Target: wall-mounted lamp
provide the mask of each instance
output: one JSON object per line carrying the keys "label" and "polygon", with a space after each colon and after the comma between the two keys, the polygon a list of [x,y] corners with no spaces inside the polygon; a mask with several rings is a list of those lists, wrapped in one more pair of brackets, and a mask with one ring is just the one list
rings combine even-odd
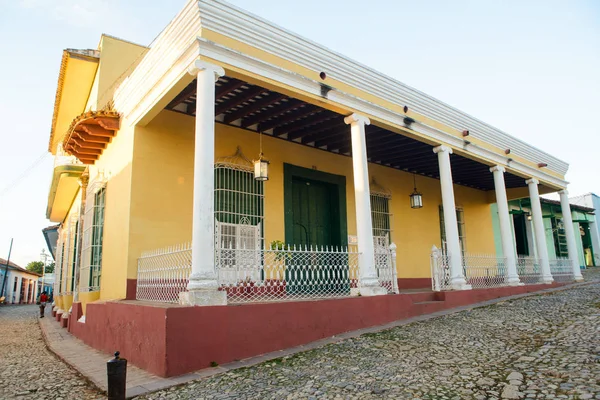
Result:
{"label": "wall-mounted lamp", "polygon": [[528,221],[532,221],[532,217],[531,213],[527,212],[526,215]]}

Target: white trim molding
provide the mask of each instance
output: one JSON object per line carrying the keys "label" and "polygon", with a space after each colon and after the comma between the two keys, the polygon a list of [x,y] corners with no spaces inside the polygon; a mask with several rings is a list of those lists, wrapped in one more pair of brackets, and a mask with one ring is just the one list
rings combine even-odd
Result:
{"label": "white trim molding", "polygon": [[[406,125],[405,115],[336,89],[328,90],[327,99],[351,111],[359,112],[393,125],[409,128],[438,144],[445,144],[488,161],[490,165],[502,165],[525,177],[535,177],[555,187],[564,188],[567,182],[547,172],[552,171],[564,176],[568,169],[568,164],[540,150],[438,100],[374,70],[221,0],[190,0],[184,8],[164,30],[137,67],[115,92],[115,106],[133,124],[139,123],[164,95],[179,81],[199,55],[277,82],[321,98],[323,82],[316,80],[321,71],[331,78],[400,107],[407,106],[413,111],[459,131],[468,130],[470,136],[501,149],[510,149],[512,154],[535,163],[544,163],[548,166],[543,169],[532,167],[472,143],[468,144],[461,138],[416,121]],[[315,72],[315,79],[288,70],[201,37],[204,28],[273,55]]]}

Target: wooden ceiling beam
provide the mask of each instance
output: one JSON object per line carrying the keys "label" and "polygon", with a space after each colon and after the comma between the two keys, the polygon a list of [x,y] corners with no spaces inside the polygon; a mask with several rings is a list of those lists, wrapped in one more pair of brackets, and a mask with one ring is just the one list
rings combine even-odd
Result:
{"label": "wooden ceiling beam", "polygon": [[167,106],[168,110],[169,109],[173,108],[189,99],[192,96],[196,94],[197,81],[195,79],[178,94]]}
{"label": "wooden ceiling beam", "polygon": [[340,128],[333,128],[326,132],[322,132],[320,138],[315,141],[315,147],[329,146],[336,143],[344,142],[347,140],[351,140],[350,133],[345,126]]}
{"label": "wooden ceiling beam", "polygon": [[[315,106],[309,105],[305,105],[305,106],[286,114],[270,120],[259,124],[258,130],[263,132],[272,128],[278,127],[289,122],[290,123],[302,118],[310,115],[317,114],[323,111],[321,108]],[[275,136],[281,136],[279,135],[274,135]]]}
{"label": "wooden ceiling beam", "polygon": [[[339,132],[348,126],[343,122],[343,119],[338,119],[336,118],[320,124],[314,127],[299,130],[297,134],[293,131],[288,134],[288,137],[293,134],[294,138],[302,137],[302,143],[308,143],[322,139],[325,139],[328,131],[332,131]],[[345,132],[350,135],[349,131]]]}
{"label": "wooden ceiling beam", "polygon": [[242,119],[242,127],[246,128],[255,124],[259,124],[270,119],[280,115],[286,112],[294,109],[299,107],[303,103],[299,100],[291,98],[288,98],[288,101],[284,102],[282,100],[281,105],[270,108],[266,112],[261,112],[253,116]]}
{"label": "wooden ceiling beam", "polygon": [[325,122],[334,119],[337,123],[338,119],[336,114],[324,111],[311,118],[307,118],[301,121],[301,123],[292,125],[290,124],[286,126],[280,128],[276,128],[274,132],[277,136],[280,136],[287,133],[288,140],[293,140],[303,136],[305,131],[310,131],[311,127],[319,126],[323,122]]}
{"label": "wooden ceiling beam", "polygon": [[215,93],[215,101],[229,94],[245,85],[251,88],[256,87],[245,82],[236,79],[230,78],[230,81],[222,85],[217,87]]}
{"label": "wooden ceiling beam", "polygon": [[100,156],[102,153],[102,149],[97,149],[82,147],[76,146],[72,146],[75,152],[81,155],[93,155]]}
{"label": "wooden ceiling beam", "polygon": [[243,118],[252,113],[256,111],[269,106],[279,101],[283,100],[287,96],[277,93],[269,92],[268,96],[262,98],[246,106],[239,109],[228,114],[225,114],[223,122],[228,124],[238,119]]}
{"label": "wooden ceiling beam", "polygon": [[259,95],[264,92],[267,92],[267,90],[261,87],[257,87],[255,86],[240,93],[228,100],[223,102],[216,105],[215,116],[222,114],[226,111],[242,104]]}

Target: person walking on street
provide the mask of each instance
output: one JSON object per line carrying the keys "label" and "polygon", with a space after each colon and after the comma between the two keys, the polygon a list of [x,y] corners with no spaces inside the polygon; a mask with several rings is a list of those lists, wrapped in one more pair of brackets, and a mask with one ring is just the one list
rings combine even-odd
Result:
{"label": "person walking on street", "polygon": [[45,307],[48,300],[48,297],[45,291],[41,294],[39,301],[40,301],[39,305],[40,309],[40,318],[43,318],[45,313]]}

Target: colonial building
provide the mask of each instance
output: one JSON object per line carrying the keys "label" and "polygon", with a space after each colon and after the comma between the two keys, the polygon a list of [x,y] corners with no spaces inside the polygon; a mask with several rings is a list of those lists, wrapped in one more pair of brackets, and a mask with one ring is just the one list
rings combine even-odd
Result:
{"label": "colonial building", "polygon": [[36,302],[38,291],[38,279],[41,275],[23,268],[12,262],[7,264],[7,260],[0,258],[0,286],[5,285],[0,291],[0,297],[4,297],[4,303],[9,304],[32,304]]}
{"label": "colonial building", "polygon": [[[48,151],[56,156],[47,211],[48,219],[61,224],[57,248],[55,313],[72,332],[96,348],[121,351],[134,363],[162,375],[172,375],[299,344],[338,333],[477,300],[539,289],[556,281],[582,280],[572,230],[566,232],[569,260],[558,269],[548,256],[540,256],[539,269],[530,271],[521,283],[511,231],[509,201],[529,197],[539,253],[548,254],[539,194],[561,191],[564,198],[568,164],[444,103],[350,59],[219,0],[190,1],[149,48],[104,35],[95,50],[64,50],[62,59]],[[496,253],[492,207],[496,202],[502,253]],[[420,289],[426,291],[417,295],[402,294],[403,289]],[[571,216],[568,201],[561,206]]]}

